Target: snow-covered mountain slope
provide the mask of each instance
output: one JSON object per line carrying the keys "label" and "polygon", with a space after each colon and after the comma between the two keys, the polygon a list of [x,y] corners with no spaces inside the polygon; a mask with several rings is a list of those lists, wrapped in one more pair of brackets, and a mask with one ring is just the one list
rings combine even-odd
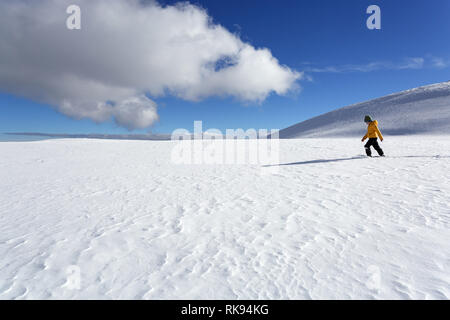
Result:
{"label": "snow-covered mountain slope", "polygon": [[450,299],[450,185],[447,178],[450,167],[450,137],[410,137],[391,137],[382,143],[387,158],[362,158],[362,143],[354,139],[293,139],[280,141],[280,164],[277,174],[261,174],[262,165],[176,165],[169,160],[176,141],[131,141],[70,139],[33,142],[0,142],[0,299],[256,299],[362,299],[383,298]]}
{"label": "snow-covered mountain slope", "polygon": [[341,108],[299,123],[284,129],[280,131],[280,138],[327,137],[364,136],[366,129],[363,119],[366,114],[379,121],[382,133],[389,135],[416,134],[450,134],[450,81],[441,83],[425,86],[393,94],[365,102]]}

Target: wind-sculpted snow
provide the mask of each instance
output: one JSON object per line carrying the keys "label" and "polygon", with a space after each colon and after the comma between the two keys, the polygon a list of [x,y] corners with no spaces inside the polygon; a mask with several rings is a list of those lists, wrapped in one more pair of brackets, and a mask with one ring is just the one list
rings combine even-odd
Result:
{"label": "wind-sculpted snow", "polygon": [[421,134],[450,134],[450,81],[442,83],[421,87],[393,94],[380,98],[338,109],[333,111],[280,130],[280,138],[319,137],[332,137],[363,136],[365,132],[364,116],[368,114],[379,121],[382,132],[388,135]]}
{"label": "wind-sculpted snow", "polygon": [[388,137],[382,145],[388,158],[364,158],[360,139],[328,139],[282,140],[279,171],[275,174],[261,174],[261,165],[176,165],[171,162],[171,151],[176,141],[131,141],[68,139],[33,142],[0,142],[0,299],[7,299],[264,299],[364,299],[381,298],[404,299],[450,299],[450,186],[447,178],[450,171],[450,137]]}

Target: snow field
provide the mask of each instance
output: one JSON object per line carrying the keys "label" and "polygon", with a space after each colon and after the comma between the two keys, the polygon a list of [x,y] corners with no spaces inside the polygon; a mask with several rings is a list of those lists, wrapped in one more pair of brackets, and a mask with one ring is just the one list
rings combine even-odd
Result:
{"label": "snow field", "polygon": [[305,139],[280,141],[280,166],[277,174],[261,174],[261,165],[176,165],[171,162],[171,151],[176,141],[54,140],[31,142],[1,142],[0,150],[0,299],[335,299],[369,299],[378,298],[401,299],[449,299],[450,291],[450,137],[417,136],[387,137],[381,145],[387,158],[364,158],[363,144],[357,139]]}

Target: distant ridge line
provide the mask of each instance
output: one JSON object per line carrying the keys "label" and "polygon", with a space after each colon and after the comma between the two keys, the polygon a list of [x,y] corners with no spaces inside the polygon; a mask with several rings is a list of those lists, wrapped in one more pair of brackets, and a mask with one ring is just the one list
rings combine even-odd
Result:
{"label": "distant ridge line", "polygon": [[152,134],[148,135],[144,134],[128,134],[130,135],[124,134],[60,134],[52,133],[30,132],[7,132],[3,134],[10,135],[35,136],[49,137],[56,138],[77,138],[100,139],[128,140],[171,140],[171,134]]}

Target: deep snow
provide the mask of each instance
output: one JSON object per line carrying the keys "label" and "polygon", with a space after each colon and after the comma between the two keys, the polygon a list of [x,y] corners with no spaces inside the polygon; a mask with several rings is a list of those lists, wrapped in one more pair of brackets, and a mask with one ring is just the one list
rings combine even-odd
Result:
{"label": "deep snow", "polygon": [[[330,139],[281,140],[280,170],[275,174],[261,174],[261,165],[174,165],[169,158],[175,141],[53,140],[33,142],[0,142],[0,299],[70,298],[131,299],[245,299],[425,298],[450,299],[450,137],[386,137],[383,147],[388,158],[364,158],[362,143],[357,139]],[[72,276],[79,272],[79,284]]]}

